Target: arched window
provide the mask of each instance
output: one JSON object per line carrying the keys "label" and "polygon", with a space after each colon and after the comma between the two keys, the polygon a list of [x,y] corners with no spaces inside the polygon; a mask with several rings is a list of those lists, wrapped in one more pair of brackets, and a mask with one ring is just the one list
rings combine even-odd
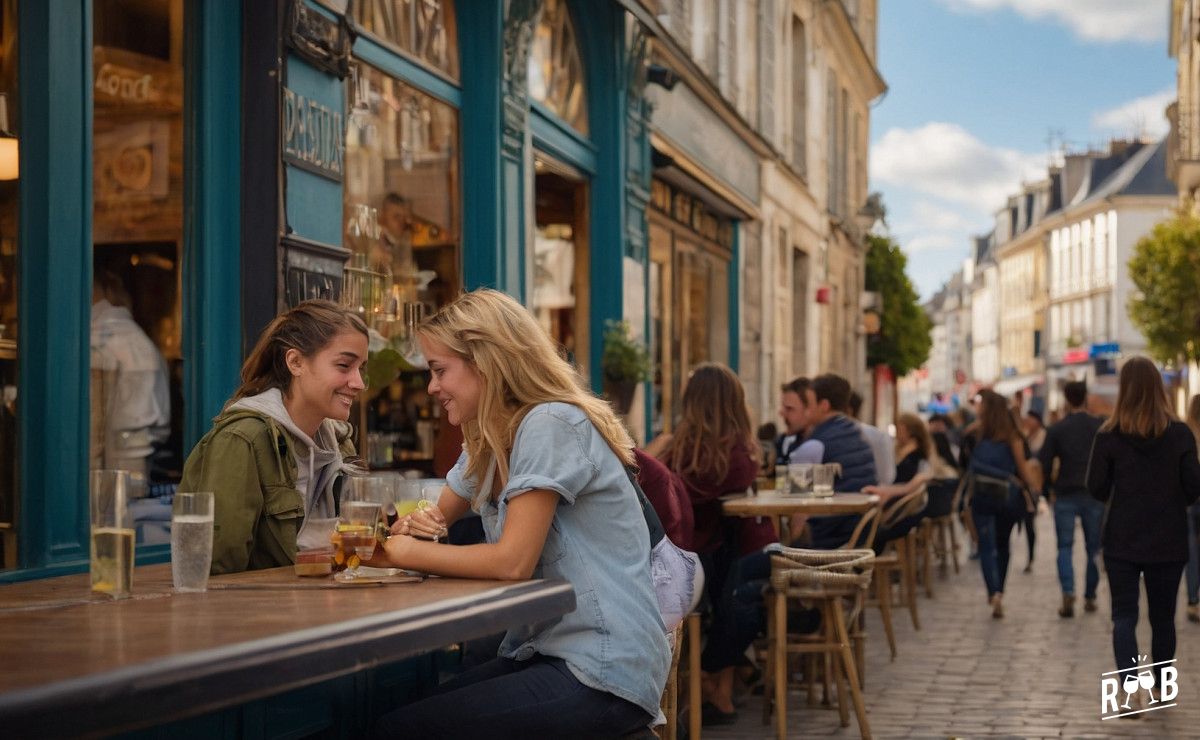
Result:
{"label": "arched window", "polygon": [[363,30],[396,47],[402,51],[436,68],[455,80],[459,79],[459,60],[455,8],[452,0],[362,0],[353,4],[353,16]]}
{"label": "arched window", "polygon": [[582,134],[588,134],[587,113],[583,66],[576,35],[565,0],[545,0],[544,9],[539,23],[534,33],[528,66],[528,85],[531,98],[544,105]]}

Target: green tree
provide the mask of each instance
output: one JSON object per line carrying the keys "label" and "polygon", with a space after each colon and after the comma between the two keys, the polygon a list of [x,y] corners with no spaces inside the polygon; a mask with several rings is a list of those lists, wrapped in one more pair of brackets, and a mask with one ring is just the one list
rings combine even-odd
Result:
{"label": "green tree", "polygon": [[907,260],[899,245],[889,237],[871,234],[867,237],[869,245],[866,262],[865,282],[867,291],[879,292],[881,296],[880,333],[868,343],[867,359],[870,365],[888,365],[898,378],[919,367],[928,357],[932,342],[931,335],[932,322],[919,304],[919,297],[905,271]]}
{"label": "green tree", "polygon": [[1150,234],[1138,241],[1128,265],[1129,274],[1137,290],[1127,304],[1129,316],[1146,339],[1151,353],[1162,362],[1200,361],[1200,240],[1200,219],[1183,209],[1174,217],[1156,225]]}

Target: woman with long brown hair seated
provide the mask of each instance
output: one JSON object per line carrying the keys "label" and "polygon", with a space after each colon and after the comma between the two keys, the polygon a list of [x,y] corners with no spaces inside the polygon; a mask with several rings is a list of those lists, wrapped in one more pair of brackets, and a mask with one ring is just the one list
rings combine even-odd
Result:
{"label": "woman with long brown hair seated", "polygon": [[736,718],[732,704],[732,687],[737,656],[724,656],[733,640],[723,636],[733,630],[731,570],[740,556],[753,552],[778,539],[771,521],[724,517],[720,497],[732,493],[742,493],[753,483],[757,473],[759,448],[750,421],[741,380],[726,366],[711,362],[697,366],[690,376],[682,398],[681,418],[673,434],[660,436],[647,448],[681,478],[688,492],[694,512],[693,549],[700,555],[707,578],[706,591],[713,609],[713,626],[701,665],[708,675],[704,691],[711,705],[705,715],[710,722],[733,722]]}

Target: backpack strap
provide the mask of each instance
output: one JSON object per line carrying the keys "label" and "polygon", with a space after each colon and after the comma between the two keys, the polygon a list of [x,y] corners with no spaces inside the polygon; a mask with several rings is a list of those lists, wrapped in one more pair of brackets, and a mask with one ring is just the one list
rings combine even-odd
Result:
{"label": "backpack strap", "polygon": [[665,531],[659,517],[641,487],[635,475],[634,468],[626,466],[625,470],[632,486],[638,496],[644,518],[649,532],[651,549],[658,545],[665,536]]}

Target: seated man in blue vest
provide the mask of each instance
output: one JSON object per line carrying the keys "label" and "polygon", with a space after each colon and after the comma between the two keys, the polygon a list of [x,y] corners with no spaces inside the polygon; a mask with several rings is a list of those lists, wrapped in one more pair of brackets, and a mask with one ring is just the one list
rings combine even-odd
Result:
{"label": "seated man in blue vest", "polygon": [[820,462],[819,456],[815,458],[804,458],[798,453],[805,440],[808,426],[807,417],[806,394],[810,381],[807,377],[799,377],[782,386],[779,415],[784,423],[784,432],[776,439],[776,465],[785,465],[792,463],[811,463]]}
{"label": "seated man in blue vest", "polygon": [[[813,378],[806,391],[809,438],[796,452],[796,456],[808,459],[819,459],[821,463],[838,463],[841,467],[841,475],[835,480],[834,491],[839,492],[857,492],[869,485],[876,485],[878,481],[873,452],[856,422],[847,415],[851,392],[850,383],[845,379],[832,373]],[[848,541],[860,517],[856,515],[812,517],[808,521],[812,540],[811,546],[820,549],[835,549]]]}

